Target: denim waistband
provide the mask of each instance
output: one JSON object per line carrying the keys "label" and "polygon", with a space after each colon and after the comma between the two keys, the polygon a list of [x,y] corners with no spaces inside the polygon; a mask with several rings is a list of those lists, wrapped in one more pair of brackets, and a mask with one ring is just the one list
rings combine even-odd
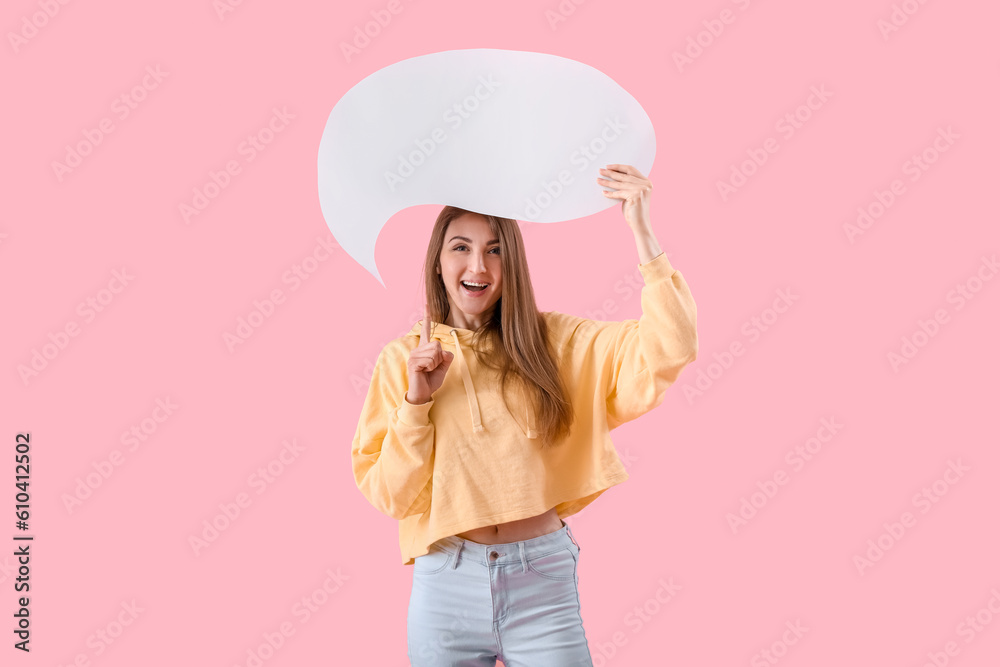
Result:
{"label": "denim waistband", "polygon": [[[522,569],[526,569],[526,561],[538,557],[555,552],[571,543],[579,547],[567,523],[562,522],[562,527],[550,533],[525,540],[499,544],[482,544],[453,535],[438,540],[434,544],[441,548],[454,554],[450,567],[457,568],[460,560],[469,559],[486,567],[502,566],[512,562],[520,561]],[[496,557],[491,556],[495,553]]]}

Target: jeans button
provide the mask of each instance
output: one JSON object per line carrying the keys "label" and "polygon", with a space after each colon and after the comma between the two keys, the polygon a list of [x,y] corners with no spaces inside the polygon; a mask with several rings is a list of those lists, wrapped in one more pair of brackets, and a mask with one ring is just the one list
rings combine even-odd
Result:
{"label": "jeans button", "polygon": [[496,560],[499,556],[498,552],[494,551],[490,554],[491,559]]}

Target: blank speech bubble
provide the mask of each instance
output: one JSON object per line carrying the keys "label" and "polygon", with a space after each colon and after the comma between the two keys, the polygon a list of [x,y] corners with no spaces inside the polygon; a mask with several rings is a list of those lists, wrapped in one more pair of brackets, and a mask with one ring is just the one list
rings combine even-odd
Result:
{"label": "blank speech bubble", "polygon": [[452,205],[480,213],[540,223],[578,219],[622,203],[602,196],[597,170],[610,163],[631,164],[647,175],[655,154],[655,135],[650,119],[636,100],[610,77],[589,65],[551,54],[494,49],[451,50],[407,59],[376,71],[351,88],[332,109],[319,144],[318,185],[322,214],[339,245],[385,287],[375,262],[375,246],[380,231],[393,214],[410,206],[429,204]]}

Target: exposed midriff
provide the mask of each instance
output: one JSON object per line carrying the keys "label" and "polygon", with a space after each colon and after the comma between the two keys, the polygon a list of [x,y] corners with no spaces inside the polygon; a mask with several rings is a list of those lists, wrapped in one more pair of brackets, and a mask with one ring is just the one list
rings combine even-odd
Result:
{"label": "exposed midriff", "polygon": [[546,512],[536,516],[509,522],[485,526],[477,528],[457,534],[458,537],[482,544],[501,544],[525,540],[545,535],[560,529],[563,524],[554,507]]}

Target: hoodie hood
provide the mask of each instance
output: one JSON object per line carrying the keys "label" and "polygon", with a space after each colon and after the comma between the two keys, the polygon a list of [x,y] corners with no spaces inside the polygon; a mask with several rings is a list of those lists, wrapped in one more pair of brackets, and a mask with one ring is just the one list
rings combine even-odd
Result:
{"label": "hoodie hood", "polygon": [[[478,398],[473,379],[463,352],[463,346],[471,349],[474,331],[455,327],[431,321],[431,339],[454,346],[455,358],[452,365],[448,372],[453,373],[453,367],[457,366],[463,382],[468,402],[472,431],[476,433],[485,431],[482,421]],[[526,411],[527,437],[533,439],[537,438],[535,427],[534,415],[529,401],[525,401]],[[409,334],[419,339],[423,325],[422,318],[411,329]]]}

